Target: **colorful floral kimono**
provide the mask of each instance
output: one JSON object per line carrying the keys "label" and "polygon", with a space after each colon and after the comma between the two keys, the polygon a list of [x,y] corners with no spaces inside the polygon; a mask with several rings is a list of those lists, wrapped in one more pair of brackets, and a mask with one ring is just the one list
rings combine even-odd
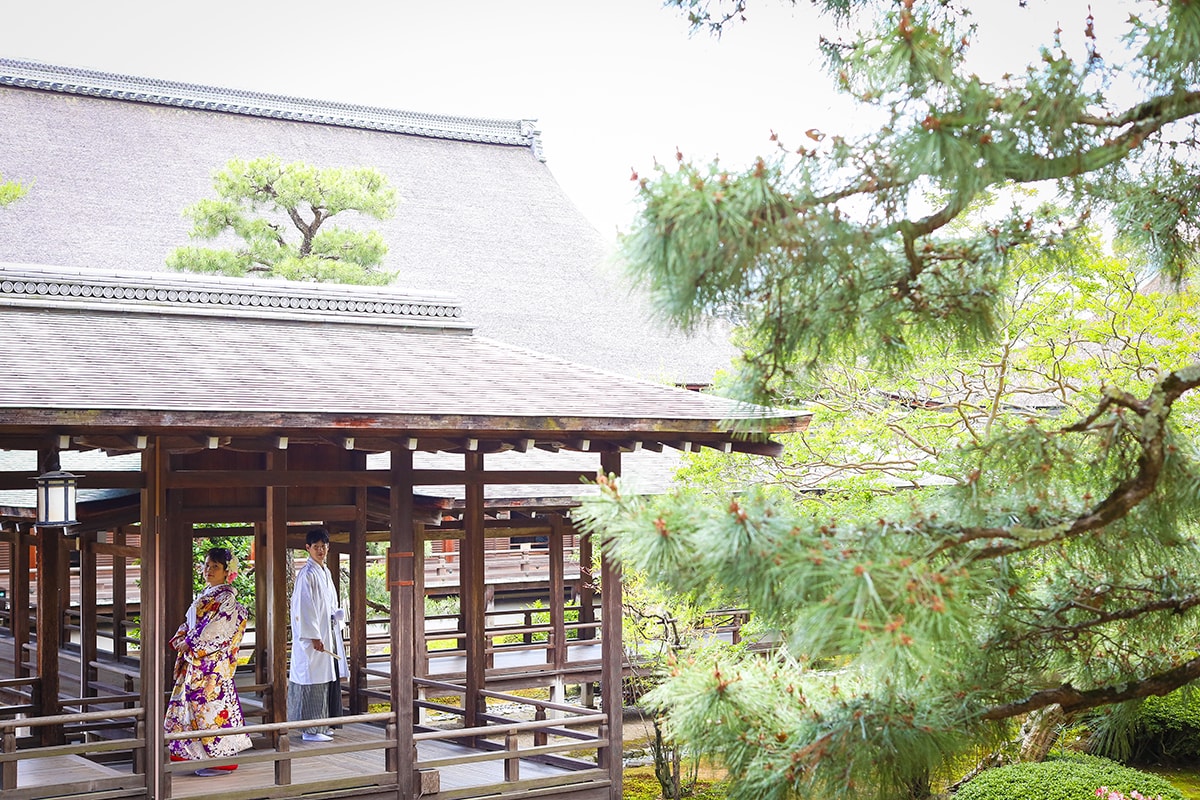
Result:
{"label": "colorful floral kimono", "polygon": [[[206,587],[189,608],[186,621],[171,640],[171,644],[178,652],[174,671],[175,685],[167,707],[164,723],[166,733],[243,726],[244,720],[234,680],[238,649],[247,624],[248,612],[237,600],[235,588],[226,584]],[[172,741],[167,744],[174,760],[190,760],[231,756],[252,746],[248,735],[236,734]]]}

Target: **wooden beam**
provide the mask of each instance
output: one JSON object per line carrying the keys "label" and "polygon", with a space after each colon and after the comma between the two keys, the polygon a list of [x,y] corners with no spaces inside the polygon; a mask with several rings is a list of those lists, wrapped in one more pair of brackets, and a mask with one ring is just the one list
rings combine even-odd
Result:
{"label": "wooden beam", "polygon": [[596,475],[595,471],[579,470],[494,470],[471,473],[455,470],[414,470],[414,484],[418,486],[443,485],[467,485],[471,483],[495,485],[541,484],[578,486],[583,480],[594,480]]}
{"label": "wooden beam", "polygon": [[[89,470],[86,474],[78,475],[78,485],[80,489],[143,489],[144,481],[142,474],[138,471]],[[35,487],[33,482],[39,473],[29,472],[0,472],[0,490],[27,490]]]}
{"label": "wooden beam", "polygon": [[389,477],[388,470],[365,470],[360,471],[338,470],[290,470],[267,469],[263,470],[181,470],[172,472],[169,478],[169,488],[203,489],[236,488],[258,488],[276,486],[293,488],[300,487],[345,488],[363,486],[387,486]]}

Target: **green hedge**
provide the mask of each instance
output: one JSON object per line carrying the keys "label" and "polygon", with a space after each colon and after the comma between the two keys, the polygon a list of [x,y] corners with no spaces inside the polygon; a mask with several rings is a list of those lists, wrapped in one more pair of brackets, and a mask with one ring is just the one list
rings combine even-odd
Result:
{"label": "green hedge", "polygon": [[989,770],[975,777],[954,795],[956,800],[1096,800],[1096,789],[1102,786],[1119,791],[1127,797],[1135,790],[1148,797],[1160,796],[1165,800],[1184,800],[1184,796],[1164,778],[1127,767],[1105,758],[1080,754],[1054,758],[1038,763],[1019,763]]}

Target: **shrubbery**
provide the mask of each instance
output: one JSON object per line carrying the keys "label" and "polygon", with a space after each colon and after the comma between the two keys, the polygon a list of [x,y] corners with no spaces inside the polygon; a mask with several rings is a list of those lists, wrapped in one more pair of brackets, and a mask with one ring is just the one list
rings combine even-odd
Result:
{"label": "shrubbery", "polygon": [[1052,758],[1044,762],[1014,764],[989,770],[977,776],[955,794],[955,800],[1059,800],[1096,800],[1097,788],[1104,786],[1128,796],[1135,790],[1148,797],[1162,796],[1162,800],[1183,800],[1183,795],[1163,778],[1127,767],[1105,758],[1080,754]]}
{"label": "shrubbery", "polygon": [[1133,714],[1114,714],[1098,726],[1089,744],[1089,752],[1130,763],[1177,765],[1192,764],[1200,761],[1200,692],[1193,690],[1179,690],[1165,696],[1146,698]]}

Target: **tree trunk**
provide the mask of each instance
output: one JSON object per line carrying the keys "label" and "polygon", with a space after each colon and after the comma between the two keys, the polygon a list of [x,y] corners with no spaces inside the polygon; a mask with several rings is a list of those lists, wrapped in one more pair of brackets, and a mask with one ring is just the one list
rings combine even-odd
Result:
{"label": "tree trunk", "polygon": [[1020,749],[1020,759],[1024,762],[1040,762],[1044,760],[1057,740],[1061,725],[1065,722],[1066,716],[1061,706],[1057,704],[1053,704],[1031,713],[1022,726],[1022,739]]}

